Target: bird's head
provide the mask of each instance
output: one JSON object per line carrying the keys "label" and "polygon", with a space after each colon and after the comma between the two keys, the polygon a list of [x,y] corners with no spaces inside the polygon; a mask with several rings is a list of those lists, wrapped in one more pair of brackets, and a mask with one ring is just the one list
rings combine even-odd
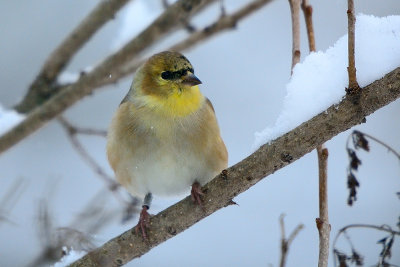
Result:
{"label": "bird's head", "polygon": [[168,97],[176,94],[179,95],[187,90],[191,90],[193,86],[201,84],[201,81],[195,76],[193,67],[186,57],[177,52],[166,51],[156,54],[149,58],[142,68],[141,93],[146,95],[150,95],[162,97]]}
{"label": "bird's head", "polygon": [[140,106],[149,108],[157,113],[172,117],[181,117],[191,114],[200,108],[204,98],[197,85],[201,84],[201,81],[195,76],[193,67],[186,57],[177,52],[166,51],[154,55],[147,60],[138,70],[135,76],[134,81],[127,98],[136,103]]}

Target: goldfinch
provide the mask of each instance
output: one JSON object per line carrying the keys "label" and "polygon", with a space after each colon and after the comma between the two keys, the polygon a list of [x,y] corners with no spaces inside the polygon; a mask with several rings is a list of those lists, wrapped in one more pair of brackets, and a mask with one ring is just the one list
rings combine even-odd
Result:
{"label": "goldfinch", "polygon": [[107,154],[109,162],[119,183],[126,188],[130,194],[144,199],[139,221],[136,229],[141,232],[143,238],[147,238],[146,232],[149,222],[149,215],[147,211],[150,207],[153,194],[159,196],[182,194],[192,186],[191,194],[193,201],[201,206],[201,186],[209,181],[227,167],[228,154],[222,139],[212,104],[200,91],[198,85],[202,83],[194,74],[194,70],[188,59],[178,52],[165,51],[151,56],[136,72],[130,90],[119,106],[113,118],[109,129],[107,141]]}

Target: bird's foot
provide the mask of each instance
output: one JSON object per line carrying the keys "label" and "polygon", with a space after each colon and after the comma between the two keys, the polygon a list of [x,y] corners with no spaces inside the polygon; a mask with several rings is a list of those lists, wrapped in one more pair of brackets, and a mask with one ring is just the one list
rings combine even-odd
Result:
{"label": "bird's foot", "polygon": [[135,228],[136,234],[138,234],[140,230],[140,232],[144,240],[146,240],[148,239],[146,231],[146,228],[149,228],[150,214],[146,211],[150,208],[146,205],[143,205],[142,209],[140,213],[139,221],[136,227]]}
{"label": "bird's foot", "polygon": [[191,198],[194,203],[199,205],[200,207],[204,209],[203,206],[203,202],[201,198],[204,194],[201,188],[201,186],[198,182],[194,182],[192,185],[191,194]]}

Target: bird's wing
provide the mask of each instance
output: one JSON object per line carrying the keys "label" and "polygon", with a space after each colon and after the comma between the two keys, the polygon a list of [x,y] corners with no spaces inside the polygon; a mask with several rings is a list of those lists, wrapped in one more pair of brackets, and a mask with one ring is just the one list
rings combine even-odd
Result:
{"label": "bird's wing", "polygon": [[211,102],[208,98],[206,98],[206,102],[207,104],[211,109],[215,114],[215,112],[214,108]]}
{"label": "bird's wing", "polygon": [[120,106],[124,103],[128,101],[128,99],[129,91],[124,98],[122,100],[120,104]]}

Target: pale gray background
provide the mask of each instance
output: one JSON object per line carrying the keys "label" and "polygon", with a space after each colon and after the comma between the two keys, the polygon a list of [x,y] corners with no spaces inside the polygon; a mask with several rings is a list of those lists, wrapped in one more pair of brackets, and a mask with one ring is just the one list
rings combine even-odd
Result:
{"label": "pale gray background", "polygon": [[[314,221],[318,214],[318,186],[316,153],[312,152],[288,167],[275,173],[235,199],[238,204],[221,210],[133,262],[132,266],[258,266],[278,265],[280,249],[278,216],[286,212],[286,224],[288,233],[300,222],[306,226],[291,246],[287,266],[316,266],[318,255],[318,235]],[[185,53],[195,67],[197,76],[203,81],[202,90],[213,102],[230,156],[230,166],[250,154],[255,132],[274,122],[280,111],[285,91],[284,86],[289,79],[291,59],[291,25],[288,1],[277,0],[239,24],[236,30],[224,33],[208,42]],[[35,223],[38,203],[43,198],[47,199],[58,227],[66,226],[103,184],[73,150],[58,122],[52,122],[16,146],[0,157],[0,198],[15,179],[22,176],[26,189],[9,216],[12,223],[0,223],[0,266],[24,266],[41,250]],[[19,101],[36,75],[47,56],[98,2],[94,0],[80,1],[74,0],[8,1],[2,0],[0,5],[0,104],[10,108]],[[400,166],[398,161],[384,149],[373,144],[371,154],[360,153],[363,164],[358,174],[361,184],[357,203],[351,208],[347,206],[346,169],[348,162],[345,147],[348,130],[327,143],[329,150],[329,204],[333,238],[339,228],[351,223],[389,224],[394,228],[399,216],[399,201],[395,194],[399,189]],[[114,111],[127,90],[131,81],[130,77],[114,86],[108,87],[83,100],[67,111],[66,116],[78,125],[102,128],[107,128]],[[317,50],[325,50],[347,31],[346,0],[323,1],[312,1]],[[368,123],[355,127],[376,136],[400,151],[398,115],[400,111],[399,100],[366,118]],[[108,54],[121,23],[120,17],[116,17],[74,59],[69,69],[74,72],[98,62]],[[374,231],[356,230],[349,232],[359,252],[366,256],[366,267],[374,264],[381,247],[375,242],[386,235]],[[381,16],[400,13],[400,2],[396,0],[356,0],[356,12]],[[85,145],[92,155],[111,173],[105,155],[105,139],[84,136]],[[119,218],[115,218],[115,222],[95,237],[99,244],[133,226],[136,220],[124,225],[119,224]],[[180,199],[163,200],[156,198],[151,212],[155,213]],[[400,264],[400,241],[396,239],[392,263]],[[201,25],[216,15],[214,10],[195,19]],[[247,2],[226,0],[228,12]],[[308,53],[304,24],[302,30],[302,57]],[[160,10],[159,0],[150,0],[148,4]],[[110,195],[107,202],[114,207],[119,204]],[[346,244],[341,249],[349,249]]]}

